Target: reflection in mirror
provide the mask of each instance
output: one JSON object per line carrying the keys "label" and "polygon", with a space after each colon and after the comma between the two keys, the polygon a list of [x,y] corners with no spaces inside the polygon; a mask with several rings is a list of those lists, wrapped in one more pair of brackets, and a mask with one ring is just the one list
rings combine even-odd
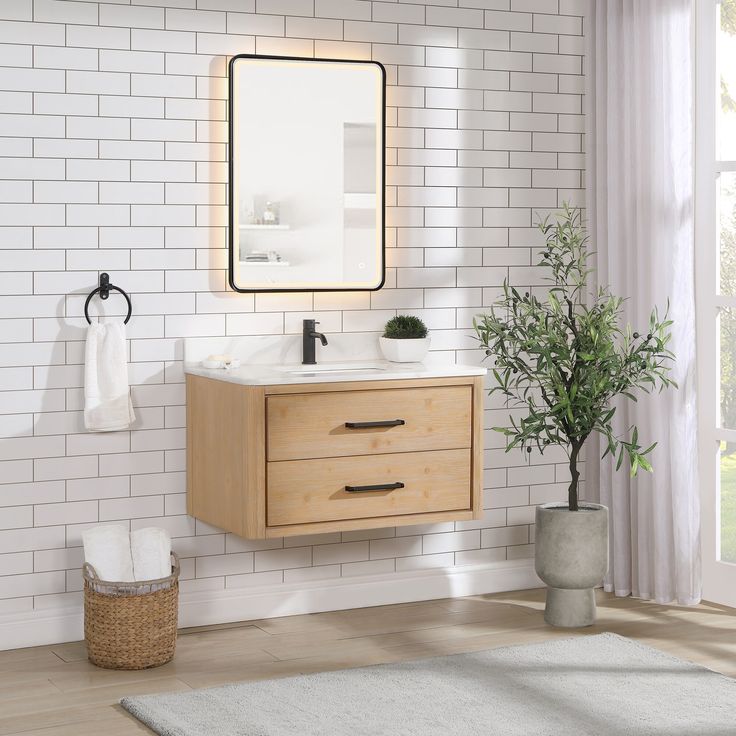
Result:
{"label": "reflection in mirror", "polygon": [[353,123],[345,123],[343,127],[343,156],[344,162],[343,185],[343,217],[344,227],[343,278],[349,282],[362,280],[366,269],[374,256],[375,248],[376,176],[375,158],[376,142],[376,125]]}
{"label": "reflection in mirror", "polygon": [[384,272],[384,69],[377,63],[243,56],[233,57],[230,69],[230,284],[237,291],[254,291],[376,289],[382,285]]}

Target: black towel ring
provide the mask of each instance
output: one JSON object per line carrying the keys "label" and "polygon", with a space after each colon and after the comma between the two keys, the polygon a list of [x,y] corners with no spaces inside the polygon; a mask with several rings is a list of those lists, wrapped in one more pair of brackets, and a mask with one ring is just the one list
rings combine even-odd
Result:
{"label": "black towel ring", "polygon": [[99,293],[101,299],[105,300],[109,298],[110,290],[115,290],[124,296],[128,306],[128,313],[123,324],[127,324],[132,314],[132,304],[129,295],[121,288],[110,283],[108,273],[102,272],[99,278],[99,286],[95,289],[87,296],[84,307],[84,312],[88,323],[92,324],[88,311],[88,307],[91,300],[95,294]]}

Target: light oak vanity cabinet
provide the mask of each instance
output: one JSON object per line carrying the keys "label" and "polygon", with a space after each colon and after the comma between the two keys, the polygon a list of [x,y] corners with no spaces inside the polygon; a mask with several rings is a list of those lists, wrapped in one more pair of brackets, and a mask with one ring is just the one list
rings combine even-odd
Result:
{"label": "light oak vanity cabinet", "polygon": [[247,539],[482,518],[482,376],[476,375],[400,380],[383,380],[265,385],[250,385],[187,374],[187,438],[188,514]]}

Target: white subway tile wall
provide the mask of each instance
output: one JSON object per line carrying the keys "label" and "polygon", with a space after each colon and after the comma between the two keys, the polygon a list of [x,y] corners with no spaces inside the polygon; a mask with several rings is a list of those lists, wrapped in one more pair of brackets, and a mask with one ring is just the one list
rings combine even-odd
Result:
{"label": "white subway tile wall", "polygon": [[[376,331],[396,312],[420,315],[432,329],[434,360],[478,363],[482,357],[472,338],[472,317],[494,301],[505,278],[526,289],[542,286],[534,221],[567,200],[582,203],[583,135],[582,100],[583,0],[431,0],[372,2],[368,0],[123,0],[112,3],[62,0],[14,0],[0,5],[0,385],[0,612],[53,611],[81,604],[81,532],[93,524],[159,525],[169,529],[183,564],[183,591],[208,591],[495,562],[533,555],[533,505],[565,496],[567,470],[563,453],[504,454],[503,438],[489,428],[506,422],[507,412],[497,399],[486,401],[484,520],[261,541],[243,540],[185,516],[185,396],[181,362],[183,337],[296,333],[303,317],[317,317],[326,331]],[[375,293],[240,295],[226,290],[226,65],[229,55],[244,52],[381,60],[388,79],[387,287]],[[132,432],[85,434],[83,427],[83,302],[102,270],[133,295],[133,316],[128,326],[132,395],[138,419]],[[116,318],[124,314],[123,300],[114,298],[92,310]]]}

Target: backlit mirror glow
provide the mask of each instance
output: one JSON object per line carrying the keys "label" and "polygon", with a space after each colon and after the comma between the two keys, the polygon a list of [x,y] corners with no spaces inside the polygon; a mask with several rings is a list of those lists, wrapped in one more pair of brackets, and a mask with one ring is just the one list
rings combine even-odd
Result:
{"label": "backlit mirror glow", "polygon": [[258,57],[243,55],[232,58],[230,70],[231,99],[230,284],[238,291],[262,291],[376,289],[382,285],[384,273],[384,70],[378,63]]}

